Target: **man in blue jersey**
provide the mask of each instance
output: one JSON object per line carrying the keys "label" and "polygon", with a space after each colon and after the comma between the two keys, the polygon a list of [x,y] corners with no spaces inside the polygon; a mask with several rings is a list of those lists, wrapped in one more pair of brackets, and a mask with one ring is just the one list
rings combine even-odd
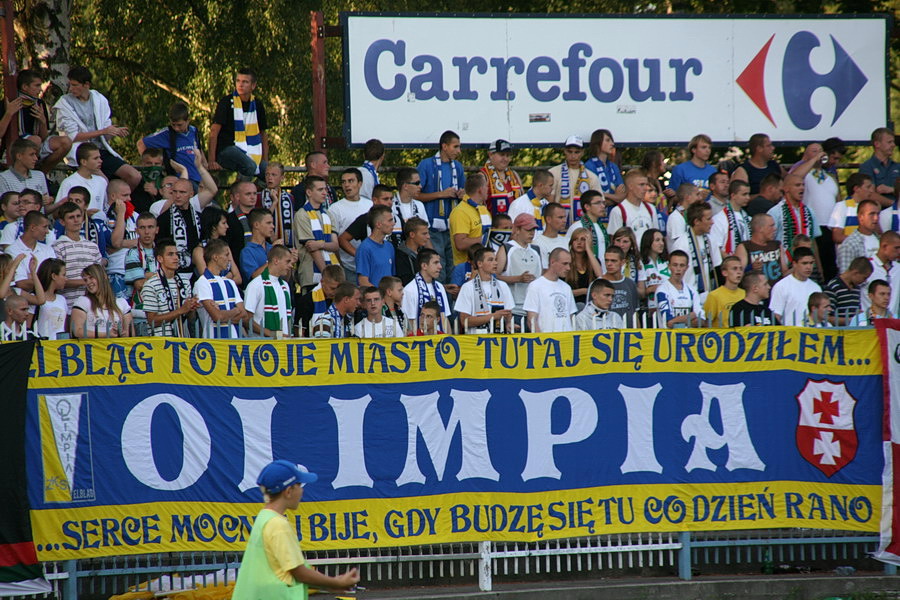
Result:
{"label": "man in blue jersey", "polygon": [[692,158],[675,166],[672,170],[668,186],[664,192],[667,198],[673,198],[680,185],[684,183],[690,183],[704,190],[709,190],[709,177],[716,172],[716,168],[709,164],[708,160],[712,150],[712,142],[710,137],[704,134],[698,134],[692,138],[688,146],[688,151]]}

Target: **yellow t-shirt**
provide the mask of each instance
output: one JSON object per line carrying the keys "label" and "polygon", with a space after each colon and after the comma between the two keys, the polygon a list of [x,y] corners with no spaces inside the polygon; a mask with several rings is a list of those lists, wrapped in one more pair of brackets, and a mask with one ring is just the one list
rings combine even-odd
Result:
{"label": "yellow t-shirt", "polygon": [[306,564],[296,533],[285,516],[280,515],[267,522],[263,531],[263,543],[269,565],[276,576],[283,582],[289,585],[296,583],[290,571],[298,566]]}
{"label": "yellow t-shirt", "polygon": [[726,286],[722,286],[709,293],[703,307],[706,317],[711,323],[713,327],[729,327],[729,317],[732,306],[739,301],[745,299],[745,291],[740,288],[733,290],[729,290]]}
{"label": "yellow t-shirt", "polygon": [[468,260],[468,255],[466,250],[458,250],[453,239],[456,234],[462,234],[469,238],[482,238],[482,219],[481,212],[477,209],[473,207],[467,202],[463,201],[458,204],[451,212],[449,219],[449,223],[453,253],[454,265],[463,263]]}

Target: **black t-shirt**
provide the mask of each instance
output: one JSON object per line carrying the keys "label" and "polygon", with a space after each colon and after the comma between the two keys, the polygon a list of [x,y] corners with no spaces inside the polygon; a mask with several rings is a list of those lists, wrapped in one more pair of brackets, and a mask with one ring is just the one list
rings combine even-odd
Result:
{"label": "black t-shirt", "polygon": [[[234,110],[232,104],[232,95],[230,94],[221,99],[217,105],[212,122],[221,126],[220,130],[217,137],[217,153],[223,148],[234,145]],[[257,96],[255,99],[258,128],[261,133],[268,130],[266,114],[263,102]]]}
{"label": "black t-shirt", "polygon": [[368,213],[364,213],[358,217],[344,230],[349,233],[353,240],[362,241],[369,236],[368,221]]}
{"label": "black t-shirt", "polygon": [[752,199],[744,209],[748,216],[752,217],[757,214],[768,212],[776,203],[770,201],[763,197],[758,195]]}
{"label": "black t-shirt", "polygon": [[[249,229],[249,223],[244,214],[236,212],[231,212],[226,214],[226,220],[228,224],[228,229],[225,237],[232,253],[232,257],[238,257],[234,260],[238,260],[246,242],[250,238]],[[243,284],[249,284],[249,280]]]}
{"label": "black t-shirt", "polygon": [[190,264],[191,254],[200,241],[200,232],[195,220],[192,219],[192,212],[190,208],[182,210],[173,205],[167,210],[159,215],[157,219],[158,229],[157,240],[169,238],[174,238],[172,230],[172,216],[171,211],[178,210],[181,214],[183,220],[186,225],[186,229],[188,248],[186,258],[188,262],[188,266],[179,268],[178,272],[183,273],[192,272],[193,268]]}
{"label": "black t-shirt", "polygon": [[772,325],[776,324],[772,311],[762,304],[756,305],[750,303],[743,299],[732,305],[730,316],[730,327]]}

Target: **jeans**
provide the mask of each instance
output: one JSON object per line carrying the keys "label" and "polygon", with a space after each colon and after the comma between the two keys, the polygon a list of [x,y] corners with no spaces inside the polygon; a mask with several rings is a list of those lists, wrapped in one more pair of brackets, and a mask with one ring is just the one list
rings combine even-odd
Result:
{"label": "jeans", "polygon": [[236,146],[228,146],[218,150],[216,161],[220,164],[223,169],[236,172],[241,176],[245,178],[251,179],[259,173],[264,173],[266,168],[266,162],[264,161],[257,167],[256,163],[246,153]]}

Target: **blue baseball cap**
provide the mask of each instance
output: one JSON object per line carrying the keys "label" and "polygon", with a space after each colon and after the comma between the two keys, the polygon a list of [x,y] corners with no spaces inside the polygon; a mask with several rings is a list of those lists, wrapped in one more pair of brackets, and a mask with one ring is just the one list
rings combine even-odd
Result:
{"label": "blue baseball cap", "polygon": [[274,461],[263,468],[257,480],[257,485],[261,486],[269,493],[278,493],[291,486],[298,483],[303,485],[317,481],[318,477],[315,473],[309,472],[305,466],[281,459]]}

